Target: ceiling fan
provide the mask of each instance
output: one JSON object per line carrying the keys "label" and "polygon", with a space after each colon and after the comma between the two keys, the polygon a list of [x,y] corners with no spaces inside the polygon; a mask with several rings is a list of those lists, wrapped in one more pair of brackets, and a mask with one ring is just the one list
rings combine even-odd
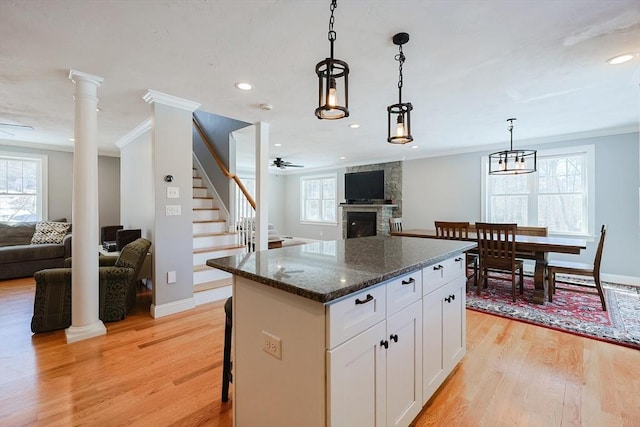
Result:
{"label": "ceiling fan", "polygon": [[287,161],[283,161],[282,158],[278,157],[273,161],[272,166],[275,166],[281,169],[285,169],[288,167],[305,167],[302,165],[297,165]]}

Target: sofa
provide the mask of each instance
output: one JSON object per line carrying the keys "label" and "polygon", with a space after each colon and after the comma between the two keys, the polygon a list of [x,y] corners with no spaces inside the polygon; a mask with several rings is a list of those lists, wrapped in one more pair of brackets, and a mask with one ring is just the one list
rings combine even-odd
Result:
{"label": "sofa", "polygon": [[[63,267],[66,258],[71,257],[71,225],[64,220],[45,222],[24,222],[14,223],[0,222],[0,280],[31,276],[36,272],[43,269]],[[51,233],[46,232],[51,228],[46,228],[46,224],[52,224],[60,232],[54,239]],[[59,224],[67,224],[68,229],[64,232],[65,226]],[[57,243],[47,243],[55,240]],[[58,237],[62,237],[58,243]]]}

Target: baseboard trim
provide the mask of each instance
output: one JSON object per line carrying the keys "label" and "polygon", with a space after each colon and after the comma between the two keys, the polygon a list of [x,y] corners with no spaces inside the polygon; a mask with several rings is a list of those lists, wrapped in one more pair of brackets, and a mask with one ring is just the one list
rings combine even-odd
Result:
{"label": "baseboard trim", "polygon": [[601,280],[605,282],[628,285],[632,286],[636,286],[640,287],[640,277],[629,276],[612,274],[607,274],[601,273]]}
{"label": "baseboard trim", "polygon": [[195,304],[198,305],[221,300],[229,298],[232,294],[232,288],[231,284],[226,286],[198,292],[195,292],[194,295]]}
{"label": "baseboard trim", "polygon": [[182,300],[174,301],[166,304],[158,305],[152,304],[150,310],[151,316],[154,318],[158,318],[163,317],[185,311],[195,308],[195,303],[193,297]]}
{"label": "baseboard trim", "polygon": [[83,326],[71,326],[65,330],[66,340],[67,344],[68,344],[83,340],[98,336],[104,335],[107,333],[106,328],[101,320],[97,320],[99,321]]}

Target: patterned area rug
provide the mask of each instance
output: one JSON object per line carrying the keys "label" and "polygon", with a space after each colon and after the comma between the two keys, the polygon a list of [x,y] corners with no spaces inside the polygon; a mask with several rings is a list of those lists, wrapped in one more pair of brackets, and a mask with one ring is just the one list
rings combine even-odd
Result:
{"label": "patterned area rug", "polygon": [[[640,287],[607,283],[603,283],[608,312],[602,311],[598,295],[558,290],[550,304],[547,300],[544,305],[533,304],[531,300],[533,295],[533,278],[525,276],[524,295],[516,294],[516,303],[512,302],[510,281],[490,281],[489,286],[478,296],[471,278],[467,295],[467,308],[592,338],[638,349],[640,350]],[[589,281],[561,278],[565,282],[556,284],[557,288],[582,289],[571,284],[576,282],[589,283]]]}

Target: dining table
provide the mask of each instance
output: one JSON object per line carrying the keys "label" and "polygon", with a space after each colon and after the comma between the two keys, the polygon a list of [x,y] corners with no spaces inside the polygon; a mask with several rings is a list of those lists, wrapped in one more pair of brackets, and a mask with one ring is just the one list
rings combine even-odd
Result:
{"label": "dining table", "polygon": [[[534,278],[534,291],[532,302],[538,304],[544,304],[547,299],[547,261],[549,253],[579,254],[582,250],[586,249],[586,239],[547,236],[536,236],[520,235],[516,234],[515,238],[516,252],[532,254],[531,259],[535,261]],[[435,229],[409,229],[390,233],[393,236],[398,236],[424,238],[438,238]],[[466,240],[471,241],[477,241],[477,236],[475,232],[469,232]]]}

